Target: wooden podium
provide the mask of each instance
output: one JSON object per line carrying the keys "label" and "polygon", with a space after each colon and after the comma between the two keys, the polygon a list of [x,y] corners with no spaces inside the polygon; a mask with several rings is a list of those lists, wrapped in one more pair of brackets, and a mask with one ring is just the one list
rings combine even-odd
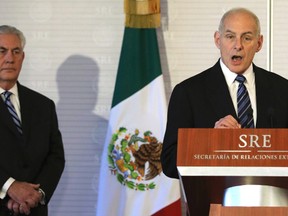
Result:
{"label": "wooden podium", "polygon": [[224,207],[220,204],[211,204],[210,207],[210,212],[209,216],[287,216],[288,214],[288,208],[286,207]]}
{"label": "wooden podium", "polygon": [[[288,173],[288,129],[186,129],[179,129],[178,138],[177,161],[177,167],[185,201],[187,208],[187,214],[191,216],[208,216],[210,211],[210,216],[245,215],[245,216],[254,215],[268,216],[273,214],[273,216],[288,215],[288,209],[285,207],[225,207],[221,205],[223,200],[225,189],[235,186],[242,185],[268,185],[288,189],[288,183],[287,179]],[[257,211],[261,211],[258,215]]]}

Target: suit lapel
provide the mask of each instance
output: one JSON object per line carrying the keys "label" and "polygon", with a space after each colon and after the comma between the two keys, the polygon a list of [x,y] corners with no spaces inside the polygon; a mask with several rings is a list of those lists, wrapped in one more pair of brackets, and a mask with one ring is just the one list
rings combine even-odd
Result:
{"label": "suit lapel", "polygon": [[221,68],[220,65],[219,60],[211,69],[210,74],[207,78],[207,95],[210,95],[209,99],[210,99],[212,105],[215,111],[218,116],[216,117],[219,119],[229,114],[237,118],[236,112],[232,101],[226,81]]}
{"label": "suit lapel", "polygon": [[273,111],[273,99],[271,93],[271,89],[273,89],[271,85],[271,83],[267,78],[267,77],[262,75],[264,74],[262,73],[260,68],[259,68],[254,65],[255,78],[256,92],[257,115],[257,120],[256,127],[271,127],[269,120],[270,118],[271,113],[269,113]]}
{"label": "suit lapel", "polygon": [[22,121],[22,128],[24,136],[27,138],[28,133],[29,134],[31,122],[31,116],[33,115],[33,111],[31,106],[31,102],[29,102],[29,98],[26,93],[25,89],[21,84],[17,83],[18,85],[18,90],[20,106],[20,109]]}

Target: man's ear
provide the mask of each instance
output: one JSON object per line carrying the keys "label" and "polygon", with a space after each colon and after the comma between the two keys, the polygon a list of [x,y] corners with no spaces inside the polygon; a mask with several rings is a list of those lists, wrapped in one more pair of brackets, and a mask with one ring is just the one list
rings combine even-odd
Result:
{"label": "man's ear", "polygon": [[220,49],[220,32],[218,31],[217,30],[214,34],[214,42],[218,49]]}
{"label": "man's ear", "polygon": [[263,35],[260,35],[258,38],[258,43],[257,41],[258,45],[256,52],[258,52],[262,49],[264,38],[263,40]]}
{"label": "man's ear", "polygon": [[22,57],[22,63],[25,58],[25,52],[23,50],[22,55],[21,59]]}

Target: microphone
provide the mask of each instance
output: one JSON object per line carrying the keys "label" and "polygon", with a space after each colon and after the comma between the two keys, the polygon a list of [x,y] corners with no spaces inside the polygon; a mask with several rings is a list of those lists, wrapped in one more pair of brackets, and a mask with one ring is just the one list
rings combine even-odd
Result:
{"label": "microphone", "polygon": [[254,123],[253,112],[253,110],[251,106],[247,111],[247,113],[248,119],[252,119],[253,123],[253,127],[256,127]]}
{"label": "microphone", "polygon": [[274,109],[271,107],[269,107],[267,111],[268,115],[268,120],[270,124],[270,128],[273,128],[274,126],[274,120],[273,122],[274,118],[273,119],[274,115]]}
{"label": "microphone", "polygon": [[253,110],[251,106],[247,111],[247,115],[248,117],[252,117],[253,119]]}

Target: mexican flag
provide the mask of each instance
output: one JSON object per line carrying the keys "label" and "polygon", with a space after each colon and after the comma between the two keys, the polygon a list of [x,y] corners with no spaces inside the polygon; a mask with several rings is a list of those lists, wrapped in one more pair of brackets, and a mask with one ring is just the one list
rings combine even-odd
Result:
{"label": "mexican flag", "polygon": [[181,216],[180,190],[179,181],[175,179],[170,179],[163,174],[160,160],[160,156],[162,148],[162,142],[165,130],[167,106],[161,69],[156,30],[155,28],[133,28],[125,27],[124,36],[113,99],[105,145],[102,157],[99,187],[98,205],[96,210],[97,216],[171,216]]}

